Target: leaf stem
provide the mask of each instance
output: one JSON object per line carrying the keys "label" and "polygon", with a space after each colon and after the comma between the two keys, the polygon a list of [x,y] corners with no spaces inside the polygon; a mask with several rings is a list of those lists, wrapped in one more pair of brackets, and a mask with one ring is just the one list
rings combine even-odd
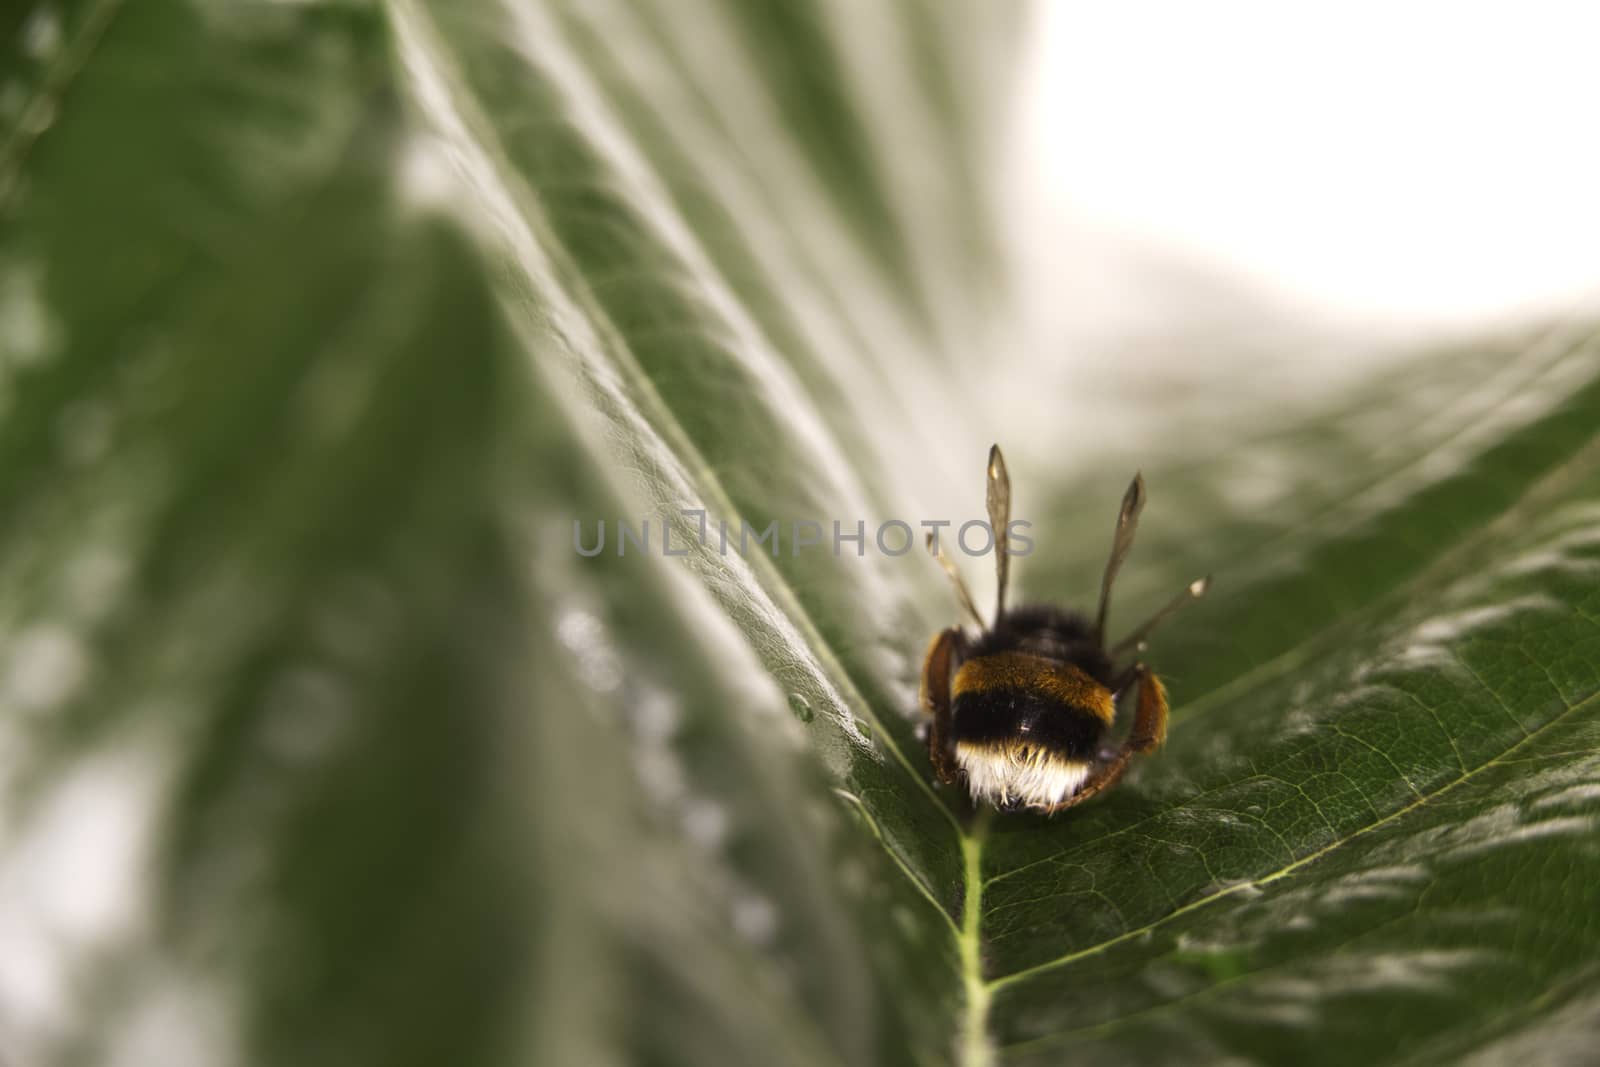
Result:
{"label": "leaf stem", "polygon": [[981,946],[981,929],[983,882],[981,861],[983,847],[993,812],[984,806],[976,814],[970,830],[961,836],[964,870],[963,912],[958,941],[966,1004],[959,1061],[963,1067],[991,1067],[994,1063],[994,1048],[988,1032],[988,1018],[993,988],[984,980]]}

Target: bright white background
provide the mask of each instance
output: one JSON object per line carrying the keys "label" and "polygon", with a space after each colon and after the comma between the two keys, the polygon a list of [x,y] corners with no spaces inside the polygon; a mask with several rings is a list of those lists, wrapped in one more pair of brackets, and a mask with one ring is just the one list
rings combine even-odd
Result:
{"label": "bright white background", "polygon": [[1091,283],[1117,272],[1109,264],[1132,248],[1222,276],[1316,316],[1382,328],[1469,329],[1581,305],[1600,290],[1600,3],[1289,3],[1266,0],[1104,3],[1044,0],[1022,127],[1018,225],[1059,228],[1060,240],[1028,243],[1051,261],[1038,278],[1072,277],[1087,301],[1115,302]]}

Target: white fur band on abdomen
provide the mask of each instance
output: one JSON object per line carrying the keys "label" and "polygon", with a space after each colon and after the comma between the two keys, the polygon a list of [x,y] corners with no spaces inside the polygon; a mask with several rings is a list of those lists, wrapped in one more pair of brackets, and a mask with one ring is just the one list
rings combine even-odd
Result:
{"label": "white fur band on abdomen", "polygon": [[1086,762],[1062,758],[1036,746],[999,747],[958,745],[955,757],[966,773],[970,792],[974,800],[987,802],[997,807],[1005,807],[1015,803],[1041,808],[1059,804],[1077,792],[1090,775],[1090,765]]}

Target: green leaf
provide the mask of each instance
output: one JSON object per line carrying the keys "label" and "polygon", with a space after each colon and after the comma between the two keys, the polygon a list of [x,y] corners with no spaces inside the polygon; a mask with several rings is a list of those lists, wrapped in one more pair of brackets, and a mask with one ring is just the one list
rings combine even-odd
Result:
{"label": "green leaf", "polygon": [[[1021,278],[995,207],[1007,80],[1021,44],[1018,10],[995,5],[670,3],[100,3],[47,3],[0,18],[0,648],[0,1059],[22,1063],[1038,1063],[1072,1060],[1579,1061],[1595,1036],[1600,708],[1600,329],[1578,321],[1405,356],[1340,386],[1309,391],[1273,374],[1144,376],[1106,391],[1014,326]],[[1168,745],[1105,797],[1056,818],[979,814],[933,780],[917,731],[920,654],[956,608],[935,565],[873,544],[882,522],[981,517],[983,454],[1000,438],[1038,550],[1017,562],[1019,592],[1083,607],[1094,593],[1120,489],[1142,467],[1152,498],[1114,612],[1132,621],[1200,573],[1215,572],[1215,594],[1164,630],[1150,656],[1176,702]],[[719,522],[778,528],[780,550],[719,551]],[[1064,449],[1075,421],[1101,428],[1094,448]],[[793,550],[803,521],[818,522],[823,546]],[[833,521],[866,540],[832,552]],[[651,540],[619,554],[620,522]]]}

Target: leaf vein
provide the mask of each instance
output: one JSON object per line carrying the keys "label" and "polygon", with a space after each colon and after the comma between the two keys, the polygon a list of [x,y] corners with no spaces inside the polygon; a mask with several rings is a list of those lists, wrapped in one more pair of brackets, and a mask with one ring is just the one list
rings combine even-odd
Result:
{"label": "leaf vein", "polygon": [[1018,983],[1036,975],[1094,955],[1145,934],[1185,914],[1247,889],[1255,889],[1288,876],[1356,839],[1391,824],[1430,802],[1439,799],[1484,772],[1505,762],[1508,757],[1580,711],[1600,701],[1600,691],[1564,710],[1525,736],[1500,755],[1489,759],[1431,792],[1383,817],[1344,836],[1268,874],[1234,884],[1200,898],[1144,925],[1087,947],[993,980],[989,984],[996,990]]}

